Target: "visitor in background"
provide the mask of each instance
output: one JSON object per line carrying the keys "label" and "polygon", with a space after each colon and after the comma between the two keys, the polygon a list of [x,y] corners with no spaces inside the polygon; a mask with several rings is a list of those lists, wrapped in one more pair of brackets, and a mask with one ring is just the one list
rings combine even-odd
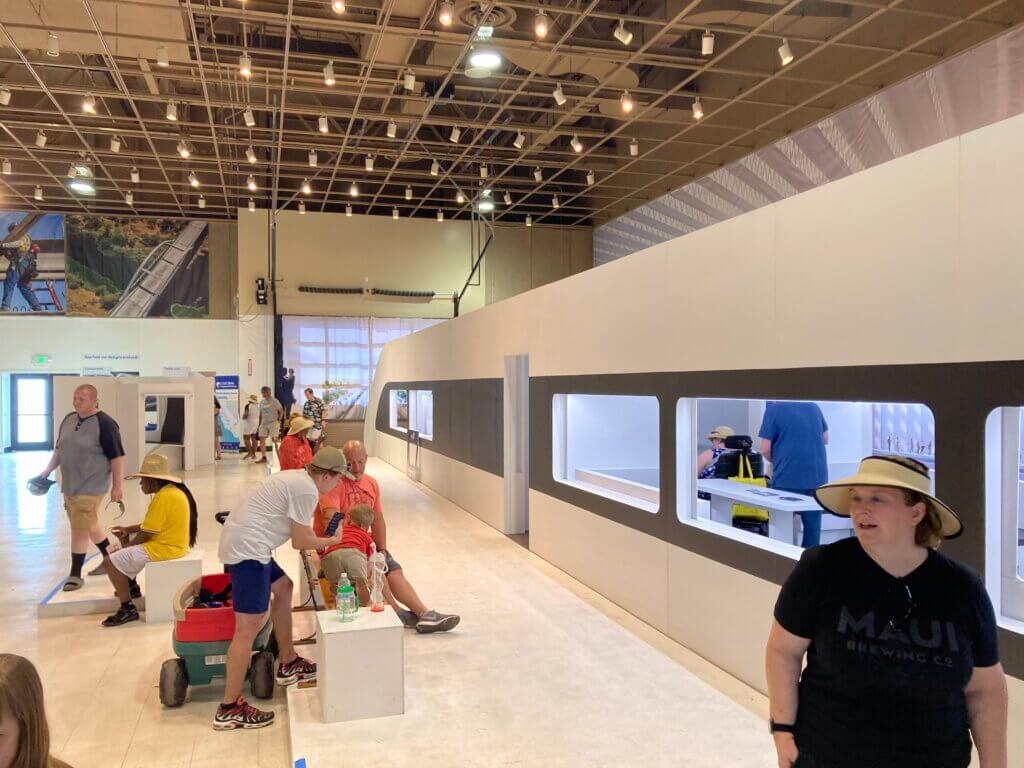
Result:
{"label": "visitor in background", "polygon": [[214,445],[215,449],[215,460],[221,460],[221,441],[223,430],[220,414],[221,410],[221,405],[215,396],[214,403],[214,413],[215,441]]}
{"label": "visitor in background", "polygon": [[712,447],[703,451],[698,455],[697,472],[699,480],[714,477],[715,463],[720,455],[725,452],[725,439],[734,435],[734,430],[727,426],[718,426],[707,437]]}
{"label": "visitor in background", "polygon": [[257,437],[260,420],[260,414],[259,401],[256,394],[251,394],[243,409],[242,427],[244,443],[246,450],[246,454],[243,459],[256,459]]}
{"label": "visitor in background", "polygon": [[286,369],[281,378],[281,384],[278,398],[283,406],[285,418],[291,413],[291,409],[295,402],[294,388],[295,384],[295,376],[293,368]]}
{"label": "visitor in background", "polygon": [[982,581],[974,571],[936,551],[943,540],[959,536],[964,526],[955,512],[931,494],[928,468],[910,458],[868,457],[861,461],[858,473],[817,489],[817,501],[830,512],[851,518],[855,536],[806,551],[780,590],[765,656],[772,732],[780,768],[968,768],[972,763],[972,736],[983,768],[1007,768],[1007,685],[999,659],[996,617]]}
{"label": "visitor in background", "polygon": [[294,415],[289,418],[290,424],[288,428],[286,437],[282,440],[279,450],[279,462],[281,470],[296,469],[302,469],[312,460],[313,454],[307,439],[308,432],[313,425],[312,421],[302,416]]}
{"label": "visitor in background", "polygon": [[[814,402],[777,401],[768,402],[759,431],[761,455],[772,464],[771,487],[781,491],[813,497],[816,489],[828,481],[826,446],[828,442],[828,425],[819,406]],[[819,545],[821,535],[821,509],[812,511],[799,512],[803,529],[801,546],[805,548]]]}
{"label": "visitor in background", "polygon": [[259,404],[260,416],[258,435],[261,457],[256,463],[266,463],[266,441],[269,437],[276,446],[281,430],[282,421],[285,417],[285,412],[280,401],[273,397],[270,386],[265,386],[260,389],[263,397]]}
{"label": "visitor in background", "polygon": [[0,768],[70,768],[68,764],[52,756],[50,752],[50,735],[45,710],[42,684],[34,665],[24,657],[8,653],[0,653]]}
{"label": "visitor in background", "polygon": [[316,397],[313,388],[305,388],[304,393],[306,400],[303,406],[303,416],[313,422],[313,426],[310,430],[307,436],[310,443],[311,449],[315,451],[319,446],[324,436],[324,426],[323,421],[325,406],[324,400]]}
{"label": "visitor in background", "polygon": [[[73,396],[73,411],[65,416],[60,425],[55,446],[50,460],[38,478],[47,478],[59,466],[61,474],[60,486],[71,529],[71,570],[63,586],[64,591],[79,590],[84,584],[81,572],[91,540],[105,557],[110,543],[99,522],[100,506],[108,491],[112,502],[121,502],[123,498],[122,488],[124,452],[117,422],[99,408],[98,390],[93,386],[86,384],[75,388]],[[95,569],[92,574],[103,573],[103,569]]]}

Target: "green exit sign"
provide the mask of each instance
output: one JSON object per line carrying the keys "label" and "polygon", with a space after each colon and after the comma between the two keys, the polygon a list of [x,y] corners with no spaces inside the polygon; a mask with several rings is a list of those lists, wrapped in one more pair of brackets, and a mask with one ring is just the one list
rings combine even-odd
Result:
{"label": "green exit sign", "polygon": [[50,355],[33,355],[32,360],[33,364],[38,365],[43,365],[47,364],[50,360]]}

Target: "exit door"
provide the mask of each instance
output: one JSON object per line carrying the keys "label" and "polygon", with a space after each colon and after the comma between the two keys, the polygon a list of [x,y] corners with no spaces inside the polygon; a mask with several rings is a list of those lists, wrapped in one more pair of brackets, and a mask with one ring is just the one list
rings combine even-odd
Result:
{"label": "exit door", "polygon": [[52,388],[52,376],[43,374],[11,374],[11,446],[14,451],[33,450],[49,450],[53,447]]}

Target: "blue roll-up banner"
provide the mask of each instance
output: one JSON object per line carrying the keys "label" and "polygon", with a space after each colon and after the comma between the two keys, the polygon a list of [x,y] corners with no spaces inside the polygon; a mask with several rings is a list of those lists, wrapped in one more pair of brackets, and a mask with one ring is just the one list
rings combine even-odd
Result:
{"label": "blue roll-up banner", "polygon": [[220,440],[220,446],[222,450],[238,450],[240,443],[241,423],[239,407],[239,376],[215,376],[215,395],[221,406],[219,417],[222,432]]}

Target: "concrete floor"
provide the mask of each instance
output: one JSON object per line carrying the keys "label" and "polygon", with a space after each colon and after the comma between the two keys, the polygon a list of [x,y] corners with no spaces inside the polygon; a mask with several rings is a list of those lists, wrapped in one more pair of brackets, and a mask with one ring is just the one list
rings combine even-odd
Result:
{"label": "concrete floor", "polygon": [[[767,766],[775,762],[765,723],[765,698],[636,619],[442,498],[418,486],[382,462],[371,460],[369,472],[379,479],[388,516],[391,548],[430,607],[463,614],[461,627],[446,636],[406,635],[406,715],[308,730],[310,768],[341,760],[343,764],[410,766]],[[100,627],[101,616],[36,619],[36,602],[67,573],[67,526],[56,492],[43,499],[27,495],[24,484],[45,462],[45,454],[0,455],[0,650],[24,654],[36,663],[44,682],[55,753],[75,767],[252,766],[280,768],[290,765],[286,700],[281,690],[269,704],[277,713],[278,723],[261,731],[217,733],[209,726],[221,686],[195,689],[184,708],[167,711],[158,701],[157,681],[160,663],[170,656],[170,625],[134,624],[110,630]],[[231,508],[246,487],[264,475],[260,468],[231,459],[186,475],[201,509],[199,544],[207,552],[204,572],[217,572],[215,511]],[[127,490],[127,523],[141,520],[145,501],[133,482]],[[282,548],[282,564],[294,577],[298,560]],[[297,622],[295,635],[310,634],[308,615]]]}

